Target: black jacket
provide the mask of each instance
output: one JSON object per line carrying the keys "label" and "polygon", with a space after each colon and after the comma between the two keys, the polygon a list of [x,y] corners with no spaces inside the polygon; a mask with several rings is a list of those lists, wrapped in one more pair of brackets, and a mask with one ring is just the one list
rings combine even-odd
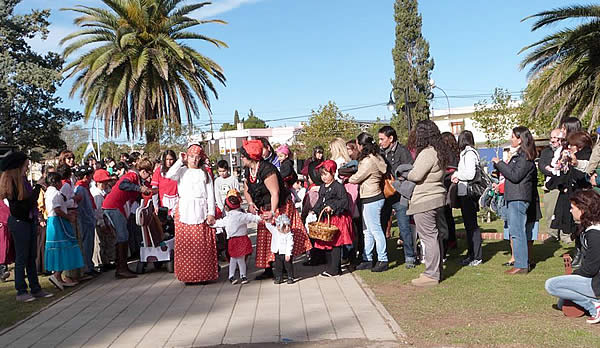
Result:
{"label": "black jacket", "polygon": [[319,196],[318,200],[312,210],[318,215],[320,214],[323,209],[327,206],[331,207],[333,210],[333,215],[339,215],[347,211],[349,206],[348,201],[348,195],[346,190],[344,186],[339,182],[334,180],[328,187],[324,184],[321,185],[319,191]]}
{"label": "black jacket", "polygon": [[412,164],[414,162],[409,150],[403,145],[397,142],[394,143],[396,144],[390,145],[391,149],[382,149],[381,154],[385,161],[388,166],[388,173],[394,174],[398,166],[402,164]]}
{"label": "black jacket", "polygon": [[506,202],[515,201],[523,201],[532,202],[534,195],[534,190],[537,194],[536,182],[537,184],[537,173],[535,164],[533,160],[527,160],[524,154],[519,150],[511,159],[508,164],[500,161],[494,165],[505,178],[505,189],[504,198]]}
{"label": "black jacket", "polygon": [[550,171],[546,170],[546,166],[551,166],[551,163],[554,156],[554,151],[551,146],[547,146],[541,151],[538,163],[539,170],[547,177],[549,177],[553,175]]}
{"label": "black jacket", "polygon": [[596,296],[600,298],[600,230],[593,228],[583,232],[581,237],[582,247],[586,249],[586,251],[583,257],[582,266],[578,269],[573,271],[573,274],[582,276],[588,278],[592,278],[592,288]]}

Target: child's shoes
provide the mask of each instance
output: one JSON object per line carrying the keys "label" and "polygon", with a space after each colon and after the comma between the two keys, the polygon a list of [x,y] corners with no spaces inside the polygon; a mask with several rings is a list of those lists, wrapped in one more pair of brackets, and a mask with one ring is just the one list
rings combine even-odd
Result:
{"label": "child's shoes", "polygon": [[238,283],[238,279],[234,278],[235,277],[230,277],[229,280],[232,285],[234,285]]}
{"label": "child's shoes", "polygon": [[241,279],[241,284],[247,284],[249,282],[247,278],[248,277],[242,276]]}
{"label": "child's shoes", "polygon": [[282,278],[280,277],[276,277],[274,280],[274,284],[278,285],[284,282]]}
{"label": "child's shoes", "polygon": [[294,284],[295,281],[294,280],[292,277],[288,277],[287,282],[287,284]]}

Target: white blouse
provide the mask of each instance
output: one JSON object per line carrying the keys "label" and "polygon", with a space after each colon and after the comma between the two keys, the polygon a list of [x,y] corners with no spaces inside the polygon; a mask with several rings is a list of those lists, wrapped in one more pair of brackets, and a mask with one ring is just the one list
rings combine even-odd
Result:
{"label": "white blouse", "polygon": [[62,193],[57,190],[54,186],[48,186],[44,199],[45,199],[45,205],[47,212],[48,217],[54,217],[58,216],[55,211],[55,208],[60,208],[66,215],[68,206],[69,208],[69,204],[72,200],[65,201]]}
{"label": "white blouse", "polygon": [[224,228],[228,238],[243,236],[247,236],[248,234],[247,224],[252,223],[258,223],[262,219],[257,215],[243,212],[238,209],[229,211],[225,217],[216,221],[212,227],[220,228]]}
{"label": "white blouse", "polygon": [[202,169],[191,169],[184,166],[182,161],[179,158],[164,176],[178,182],[179,206],[180,222],[188,224],[199,224],[203,223],[208,215],[215,216],[215,203],[213,182],[210,176]]}

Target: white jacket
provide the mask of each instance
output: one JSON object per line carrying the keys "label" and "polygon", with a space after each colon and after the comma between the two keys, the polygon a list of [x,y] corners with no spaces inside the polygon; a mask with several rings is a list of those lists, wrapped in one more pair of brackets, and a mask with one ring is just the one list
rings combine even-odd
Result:
{"label": "white jacket", "polygon": [[466,146],[464,150],[460,154],[460,158],[457,170],[453,173],[452,177],[458,178],[459,182],[458,181],[457,196],[467,196],[467,182],[474,179],[476,172],[476,167],[480,164],[479,155],[476,149],[470,146]]}
{"label": "white jacket", "polygon": [[257,215],[246,213],[238,209],[229,211],[225,217],[218,219],[212,227],[219,228],[225,228],[227,235],[228,239],[233,237],[246,236],[248,235],[247,226],[248,223],[257,223],[262,219]]}
{"label": "white jacket", "polygon": [[293,234],[291,231],[288,233],[282,233],[273,225],[269,223],[265,223],[266,226],[272,236],[271,241],[271,252],[275,254],[284,254],[287,256],[292,256],[293,244]]}

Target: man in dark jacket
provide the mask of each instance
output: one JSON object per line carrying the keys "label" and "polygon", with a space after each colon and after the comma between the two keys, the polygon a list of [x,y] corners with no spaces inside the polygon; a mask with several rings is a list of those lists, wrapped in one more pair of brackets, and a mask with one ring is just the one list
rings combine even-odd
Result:
{"label": "man in dark jacket", "polygon": [[[397,193],[386,199],[381,212],[382,224],[382,228],[386,228],[391,217],[392,209],[394,210],[397,218],[400,237],[403,241],[403,246],[405,257],[405,268],[414,268],[416,259],[413,236],[410,226],[410,218],[406,214],[407,207],[400,205],[400,195]],[[387,164],[387,171],[389,175],[393,175],[399,165],[406,164],[413,164],[413,159],[409,150],[403,145],[398,142],[397,134],[394,128],[390,126],[384,126],[378,130],[379,145],[381,149],[381,153]]]}
{"label": "man in dark jacket", "polygon": [[[562,149],[561,144],[564,137],[560,129],[555,129],[551,131],[550,144],[541,151],[538,163],[539,170],[545,175],[545,184],[553,175],[554,166]],[[549,190],[544,184],[544,194],[543,198],[544,210],[544,214],[547,218],[548,228],[548,233],[552,236],[546,240],[548,241],[558,241],[559,237],[559,231],[550,227],[556,204],[559,193],[558,189]]]}

